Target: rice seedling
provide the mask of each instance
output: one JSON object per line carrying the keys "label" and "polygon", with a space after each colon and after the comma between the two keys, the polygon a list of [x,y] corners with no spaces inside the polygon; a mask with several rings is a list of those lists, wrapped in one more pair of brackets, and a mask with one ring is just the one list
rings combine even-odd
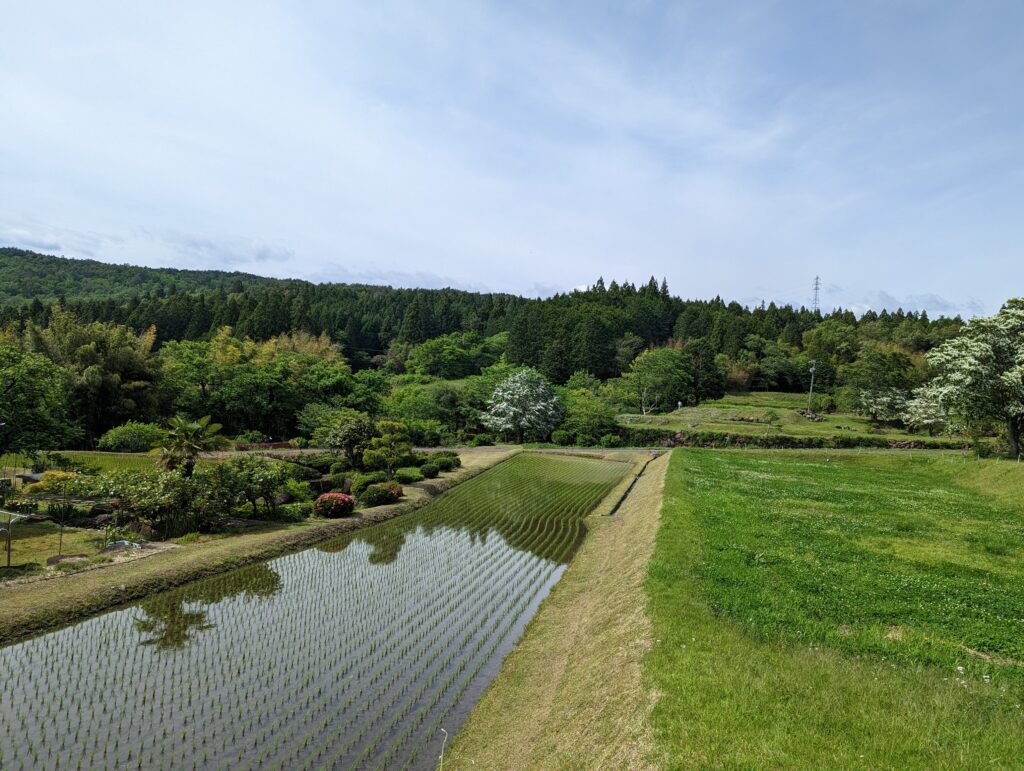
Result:
{"label": "rice seedling", "polygon": [[583,518],[629,470],[626,464],[589,459],[522,454],[458,486],[419,511],[301,552],[202,581],[4,649],[6,694],[0,705],[0,730],[7,738],[0,764],[5,770],[49,767],[358,768],[435,767],[447,735],[455,733],[548,592],[558,580],[585,530]]}

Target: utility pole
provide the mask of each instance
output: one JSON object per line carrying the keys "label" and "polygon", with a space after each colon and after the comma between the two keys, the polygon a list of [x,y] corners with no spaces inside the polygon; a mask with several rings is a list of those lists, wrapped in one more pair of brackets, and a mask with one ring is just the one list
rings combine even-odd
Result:
{"label": "utility pole", "polygon": [[812,309],[815,314],[819,313],[820,309],[820,295],[821,281],[820,276],[815,275],[813,286],[813,304]]}
{"label": "utility pole", "polygon": [[809,360],[809,369],[811,376],[811,378],[808,401],[808,413],[813,414],[813,392],[816,369],[816,360]]}

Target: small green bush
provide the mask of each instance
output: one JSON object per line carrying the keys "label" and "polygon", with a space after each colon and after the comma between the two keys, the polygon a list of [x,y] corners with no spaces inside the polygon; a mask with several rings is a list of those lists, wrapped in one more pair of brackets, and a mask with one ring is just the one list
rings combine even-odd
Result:
{"label": "small green bush", "polygon": [[109,430],[102,436],[97,444],[97,449],[102,451],[117,452],[145,452],[151,449],[153,445],[164,437],[165,432],[161,427],[151,423],[130,421]]}
{"label": "small green bush", "polygon": [[40,481],[27,485],[22,489],[22,493],[28,495],[61,494],[69,491],[69,487],[81,480],[81,475],[67,471],[44,471]]}
{"label": "small green bush", "polygon": [[494,445],[494,438],[488,434],[479,434],[472,438],[471,444],[478,447],[483,446],[490,446]]}
{"label": "small green bush", "polygon": [[387,478],[386,472],[380,471],[358,474],[353,477],[353,481],[351,489],[353,495],[357,497],[371,485],[386,482]]}
{"label": "small green bush", "polygon": [[235,436],[234,441],[240,444],[255,444],[267,442],[270,439],[264,434],[255,430],[248,430],[240,433]]}
{"label": "small green bush", "polygon": [[342,474],[351,470],[351,463],[346,459],[331,464],[329,471],[331,475],[335,475]]}
{"label": "small green bush", "polygon": [[451,458],[446,456],[433,458],[432,457],[431,462],[438,467],[439,470],[445,472],[453,470],[455,467],[455,461]]}
{"label": "small green bush", "polygon": [[557,430],[552,432],[551,437],[551,441],[555,444],[561,446],[568,446],[573,444],[573,437],[570,432],[562,430]]}
{"label": "small green bush", "polygon": [[313,493],[309,483],[298,481],[294,479],[287,479],[282,487],[282,491],[290,495],[294,502],[304,502],[313,500]]}
{"label": "small green bush", "polygon": [[360,496],[359,501],[364,507],[371,507],[396,503],[401,495],[400,489],[396,494],[396,489],[397,485],[391,484],[373,484],[366,488]]}
{"label": "small green bush", "polygon": [[412,467],[398,468],[394,475],[394,480],[401,484],[412,484],[423,480],[424,478],[420,468]]}
{"label": "small green bush", "polygon": [[598,444],[602,447],[609,448],[619,447],[623,444],[621,438],[615,434],[606,434],[601,437]]}
{"label": "small green bush", "polygon": [[345,460],[341,456],[331,453],[319,453],[315,454],[302,455],[302,463],[317,470],[321,474],[325,474],[329,473],[332,466]]}
{"label": "small green bush", "polygon": [[275,518],[282,521],[295,522],[301,521],[313,515],[313,502],[309,501],[303,501],[275,507]]}
{"label": "small green bush", "polygon": [[315,469],[309,466],[290,461],[279,461],[282,467],[290,479],[301,481],[307,481],[320,478],[321,473]]}
{"label": "small green bush", "polygon": [[425,479],[432,479],[437,477],[440,471],[437,465],[433,463],[424,463],[419,469],[419,471]]}

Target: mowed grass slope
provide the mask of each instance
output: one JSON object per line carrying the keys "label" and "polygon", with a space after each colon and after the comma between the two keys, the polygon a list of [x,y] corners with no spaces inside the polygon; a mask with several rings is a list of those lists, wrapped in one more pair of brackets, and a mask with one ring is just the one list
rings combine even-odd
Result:
{"label": "mowed grass slope", "polygon": [[647,685],[661,696],[652,716],[660,765],[667,767],[710,766],[1019,767],[1024,755],[1024,508],[1011,491],[1024,485],[1024,468],[997,461],[965,464],[956,454],[822,452],[727,452],[675,450],[670,467],[661,524],[647,582],[656,643],[646,660]]}
{"label": "mowed grass slope", "polygon": [[[606,516],[633,477],[625,478],[587,519],[588,534],[565,574],[552,591],[491,684],[445,753],[444,768],[556,769],[647,768],[653,742],[648,717],[654,698],[643,688],[642,656],[651,644],[651,624],[645,613],[645,575],[657,532],[662,486],[669,459],[666,455],[651,462],[614,516]],[[646,458],[637,454],[635,472]]]}

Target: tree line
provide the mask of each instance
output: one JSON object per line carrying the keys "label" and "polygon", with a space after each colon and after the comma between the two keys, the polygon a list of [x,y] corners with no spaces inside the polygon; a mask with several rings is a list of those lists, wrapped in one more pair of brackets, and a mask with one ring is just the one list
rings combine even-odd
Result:
{"label": "tree line", "polygon": [[558,390],[558,421],[537,438],[585,442],[614,441],[617,414],[667,411],[740,390],[806,391],[814,362],[816,388],[837,408],[933,432],[949,424],[918,398],[943,365],[936,356],[969,330],[959,318],[930,319],[924,312],[819,312],[772,303],[750,308],[721,300],[685,300],[671,294],[665,281],[643,284],[598,281],[588,288],[538,300],[511,295],[270,280],[194,289],[171,283],[130,296],[88,296],[45,303],[38,298],[0,309],[0,387],[6,396],[0,417],[0,444],[4,450],[41,446],[94,447],[112,430],[126,423],[163,423],[173,415],[214,416],[230,435],[255,439],[309,439],[340,410],[354,410],[371,418],[402,421],[417,444],[480,440],[520,433],[487,416],[499,384],[529,369]]}

